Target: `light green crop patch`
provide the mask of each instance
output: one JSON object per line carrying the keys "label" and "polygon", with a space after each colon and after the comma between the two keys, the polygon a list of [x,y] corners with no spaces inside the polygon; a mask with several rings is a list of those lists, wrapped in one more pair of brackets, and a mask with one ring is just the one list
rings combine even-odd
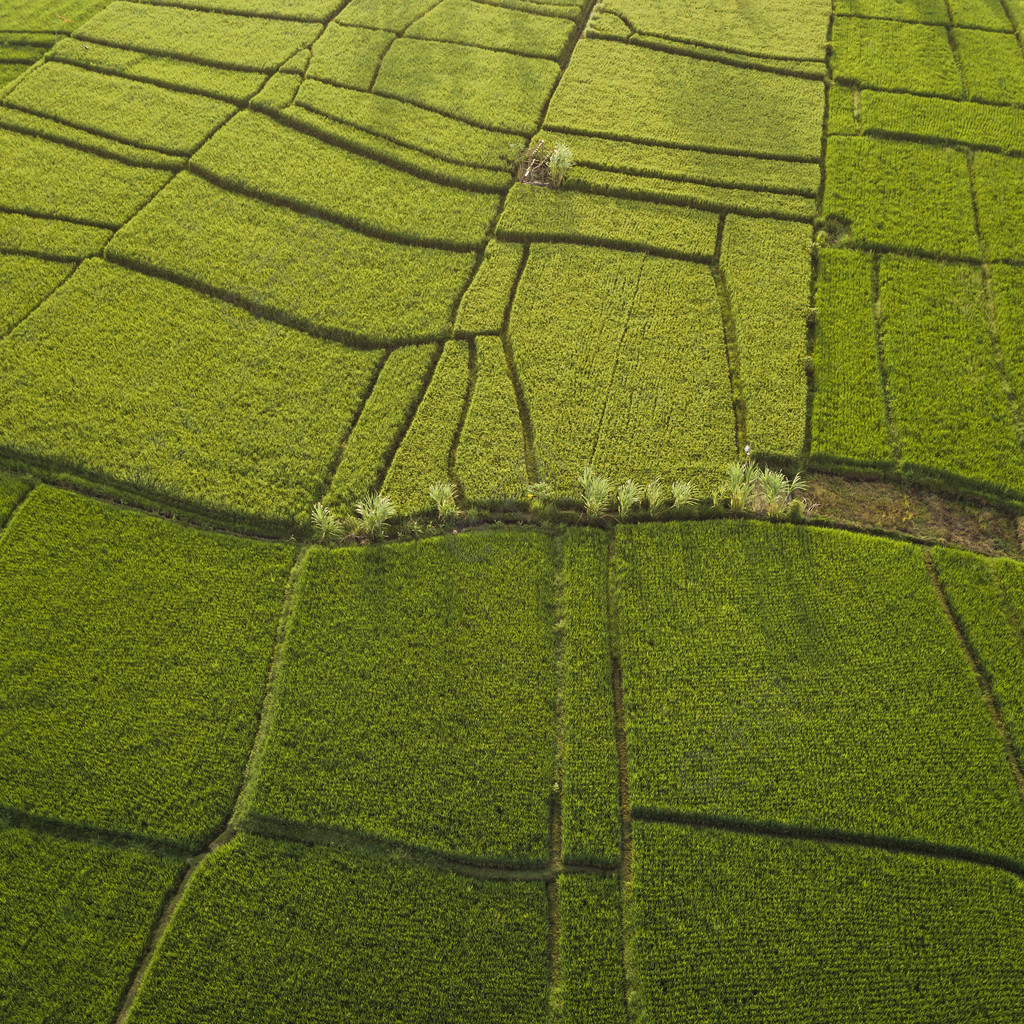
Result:
{"label": "light green crop patch", "polygon": [[896,257],[882,257],[880,279],[881,338],[887,370],[892,422],[903,461],[936,471],[985,482],[1016,493],[1024,493],[1024,457],[1011,406],[996,364],[993,340],[989,329],[982,272],[978,267]]}
{"label": "light green crop patch", "polygon": [[827,843],[812,843],[640,822],[634,829],[636,1002],[651,1020],[711,1024],[726,1020],[775,1024],[829,1020],[838,1024],[933,1020],[936,1011],[953,1019],[1012,1024],[1019,1019],[1024,976],[1019,918],[1022,898],[1021,882],[1011,874],[982,865]]}
{"label": "light green crop patch", "polygon": [[535,241],[608,243],[639,251],[653,250],[662,255],[684,258],[700,257],[709,258],[714,254],[718,220],[713,214],[685,207],[576,192],[565,188],[552,189],[526,184],[515,184],[510,191],[497,227],[498,238],[520,242]]}
{"label": "light green crop patch", "polygon": [[108,229],[91,227],[60,220],[13,213],[3,213],[0,217],[0,248],[66,259],[82,259],[99,254],[112,234]]}
{"label": "light green crop patch", "polygon": [[977,196],[980,230],[991,259],[1024,259],[1024,239],[1021,234],[1020,225],[1024,216],[1024,159],[1006,157],[989,153],[975,153],[973,167]]}
{"label": "light green crop patch", "polygon": [[312,213],[324,211],[347,221],[353,227],[395,241],[410,241],[466,250],[482,243],[501,201],[498,195],[468,192],[393,169],[369,158],[338,148],[258,114],[243,112],[206,144],[193,160],[193,164],[219,181],[257,197],[268,197],[300,205]]}
{"label": "light green crop patch", "polygon": [[[0,443],[12,449],[130,482],[140,482],[161,492],[205,507],[289,522],[307,506],[327,473],[383,355],[349,350],[313,338],[182,287],[96,261],[88,261],[65,286],[8,336],[0,351]],[[75,418],[53,416],[72,392],[77,397]]]}
{"label": "light green crop patch", "polygon": [[747,55],[824,60],[830,6],[828,0],[785,0],[767,5],[751,6],[739,0],[700,0],[682,5],[664,3],[659,0],[603,0],[602,10],[623,17],[637,32],[689,42],[702,42]]}
{"label": "light green crop patch", "polygon": [[32,113],[56,118],[73,126],[107,135],[132,145],[147,147],[174,154],[187,155],[199,147],[207,136],[226,121],[237,109],[231,104],[204,96],[165,89],[152,84],[95,72],[71,65],[48,62],[22,78],[3,102]]}
{"label": "light green crop patch", "polygon": [[[27,316],[71,275],[75,268],[73,264],[53,261],[22,255],[0,254],[0,337],[4,336],[18,323]],[[10,215],[0,216],[1,228]]]}
{"label": "light green crop patch", "polygon": [[618,528],[618,613],[631,798],[634,818],[657,812],[861,835],[958,847],[1020,861],[1024,831],[1024,813],[1000,740],[958,637],[933,589],[920,548],[866,536],[778,524],[738,521]]}
{"label": "light green crop patch", "polygon": [[48,32],[52,36],[57,33],[65,34],[107,6],[110,0],[63,0],[58,6],[51,0],[5,0],[2,18],[2,29],[12,32]]}
{"label": "light green crop patch", "polygon": [[360,90],[368,90],[373,82],[381,60],[384,54],[395,38],[393,33],[354,26],[342,25],[335,22],[330,24],[321,38],[314,44],[308,74],[312,79],[317,79],[339,86]]}
{"label": "light green crop patch", "polygon": [[[963,73],[965,88],[969,99],[1002,103],[1018,103],[1024,91],[1024,56],[1015,35],[995,33],[990,31],[956,28],[953,32]],[[1014,111],[1019,125],[1021,120],[1020,111]]]}
{"label": "light green crop patch", "polygon": [[996,264],[991,267],[993,297],[997,321],[998,336],[1003,351],[1006,374],[1019,402],[1024,398],[1024,268]]}
{"label": "light green crop patch", "polygon": [[720,265],[736,335],[740,381],[746,412],[747,441],[755,451],[797,455],[803,444],[807,388],[804,361],[807,349],[807,320],[811,275],[810,251],[811,233],[808,226],[762,218],[752,219],[730,216],[726,219]]}
{"label": "light green crop patch", "polygon": [[350,1024],[368,1021],[450,1021],[546,1024],[548,976],[545,887],[541,881],[484,881],[327,847],[309,847],[242,834],[207,859],[196,874],[146,977],[131,1015],[138,1024],[227,1024],[240,1020],[279,1024],[319,1020]]}
{"label": "light green crop patch", "polygon": [[559,65],[552,61],[487,50],[459,44],[404,38],[396,41],[387,53],[377,78],[374,90],[379,94],[409,101],[480,127],[530,136],[537,128],[543,111],[559,77]]}
{"label": "light green crop patch", "polygon": [[290,548],[192,529],[40,485],[17,511],[0,540],[0,596],[5,612],[0,634],[0,673],[5,679],[5,728],[0,743],[0,805],[30,814],[198,848],[218,830],[230,811],[255,732],[287,574],[295,555]]}
{"label": "light green crop patch", "polygon": [[209,9],[218,12],[231,14],[294,18],[295,19],[322,23],[337,9],[339,0],[143,0],[147,3],[199,10]]}
{"label": "light green crop patch", "polygon": [[297,102],[303,106],[399,144],[409,146],[450,162],[504,171],[508,171],[510,154],[521,148],[524,142],[522,137],[471,126],[436,112],[375,94],[334,87],[307,79],[300,87]]}
{"label": "light green crop patch", "polygon": [[81,65],[97,71],[118,74],[159,85],[165,85],[212,96],[231,103],[242,103],[259,91],[265,80],[263,73],[222,69],[199,65],[187,60],[152,55],[96,43],[86,43],[78,39],[66,39],[60,41],[49,54],[54,61]]}
{"label": "light green crop patch", "polygon": [[77,842],[11,827],[0,817],[0,904],[4,909],[4,926],[0,933],[0,1017],[23,1024],[46,1024],[54,1020],[98,1022],[112,1020],[167,893],[182,870],[181,860],[135,848]]}
{"label": "light green crop patch", "polygon": [[168,172],[131,166],[44,139],[32,138],[18,132],[0,130],[0,205],[13,210],[93,222],[115,228],[135,214],[170,177]]}
{"label": "light green crop patch", "polygon": [[274,206],[222,189],[186,172],[178,176],[142,213],[116,235],[107,251],[113,258],[131,261],[239,298],[251,308],[271,310],[275,317],[347,343],[380,345],[412,340],[443,340],[450,335],[454,309],[473,272],[475,255],[382,241],[283,206]]}
{"label": "light green crop patch", "polygon": [[0,529],[4,526],[14,510],[33,486],[31,482],[23,478],[6,474],[0,474]]}
{"label": "light green crop patch", "polygon": [[1024,119],[1016,109],[961,101],[863,90],[861,94],[861,117],[865,130],[873,133],[915,136],[921,139],[973,146],[992,147],[1019,153],[1024,152]]}
{"label": "light green crop patch", "polygon": [[630,142],[712,148],[759,156],[820,157],[824,94],[823,83],[741,68],[608,41],[584,39],[577,45],[545,119],[545,127],[602,134]]}
{"label": "light green crop patch", "polygon": [[338,23],[386,30],[401,34],[436,5],[437,0],[351,0],[344,7],[336,19]]}
{"label": "light green crop patch", "polygon": [[472,533],[367,549],[313,549],[306,564],[290,633],[281,657],[277,704],[246,818],[256,830],[279,823],[335,828],[486,862],[541,865],[548,861],[549,799],[552,791],[555,732],[551,540],[535,531]]}
{"label": "light green crop patch", "polygon": [[955,149],[873,139],[832,136],[827,146],[823,215],[836,217],[849,227],[849,241],[856,246],[879,246],[942,255],[980,258],[966,157]]}
{"label": "light green crop patch", "polygon": [[718,294],[708,266],[597,248],[538,243],[532,247],[511,313],[510,334],[514,360],[533,422],[538,476],[564,493],[578,494],[577,478],[585,462],[615,479],[688,478],[695,463],[721,464],[735,449],[735,426]]}
{"label": "light green crop patch", "polygon": [[835,11],[837,15],[851,15],[872,18],[878,18],[945,25],[949,23],[949,8],[944,0],[836,0]]}
{"label": "light green crop patch", "polygon": [[473,0],[442,0],[439,4],[412,25],[405,34],[407,38],[420,38],[478,46],[530,56],[560,60],[573,35],[574,26],[571,22],[477,2]]}
{"label": "light green crop patch", "polygon": [[871,254],[828,248],[819,251],[815,302],[817,313],[814,354],[815,372],[812,453],[818,457],[871,462],[884,462],[893,458],[892,445],[887,424],[875,326]]}
{"label": "light green crop patch", "polygon": [[388,467],[388,461],[402,439],[402,433],[414,414],[427,382],[440,354],[439,346],[425,345],[399,348],[389,356],[345,444],[340,462],[329,492],[324,499],[326,506],[348,509],[369,491],[379,486]]}
{"label": "light green crop patch", "polygon": [[241,69],[268,71],[275,70],[296,51],[308,46],[321,32],[321,25],[278,18],[238,17],[226,14],[115,0],[77,32],[75,37],[110,45]]}
{"label": "light green crop patch", "polygon": [[465,341],[450,341],[445,346],[426,391],[388,469],[383,487],[405,513],[411,513],[433,509],[428,489],[433,483],[449,480],[451,458],[469,385],[469,347]]}
{"label": "light green crop patch", "polygon": [[455,473],[467,503],[475,507],[526,500],[528,484],[522,426],[512,380],[509,375],[501,339],[496,337],[479,337],[476,343],[476,373],[466,419],[459,437],[455,460]]}
{"label": "light green crop patch", "polygon": [[562,573],[564,631],[562,664],[563,680],[562,831],[563,857],[567,864],[617,865],[620,855],[619,770],[615,734],[608,598],[609,557],[607,537],[602,531],[578,528],[566,532]]}
{"label": "light green crop patch", "polygon": [[942,26],[913,24],[897,21],[840,17],[835,20],[832,37],[832,71],[838,81],[885,89],[910,91],[957,98],[962,96],[962,85],[959,70],[945,30]]}
{"label": "light green crop patch", "polygon": [[1020,683],[1024,678],[1024,568],[1021,563],[1003,559],[985,559],[960,550],[937,547],[932,554],[942,586],[975,654],[993,687],[1001,714],[1018,749],[1024,737],[1024,689]]}
{"label": "light green crop patch", "polygon": [[467,334],[497,334],[502,332],[524,257],[524,246],[492,240],[488,244],[477,272],[462,298],[456,318],[456,331]]}
{"label": "light green crop patch", "polygon": [[792,193],[815,198],[819,187],[820,169],[817,163],[767,159],[643,144],[544,130],[540,136],[551,145],[564,144],[571,149],[577,168],[570,172],[570,182],[577,178],[581,169],[585,168],[636,176],[653,184],[652,179],[760,189]]}
{"label": "light green crop patch", "polygon": [[[1013,27],[1001,0],[949,0],[954,25],[996,30],[1008,33],[1013,31]],[[1006,6],[1012,10],[1015,0],[1010,0]]]}
{"label": "light green crop patch", "polygon": [[562,989],[562,1019],[568,1024],[627,1024],[626,986],[622,954],[622,925],[619,884],[616,878],[564,873],[558,879],[559,910],[561,919],[560,958]]}

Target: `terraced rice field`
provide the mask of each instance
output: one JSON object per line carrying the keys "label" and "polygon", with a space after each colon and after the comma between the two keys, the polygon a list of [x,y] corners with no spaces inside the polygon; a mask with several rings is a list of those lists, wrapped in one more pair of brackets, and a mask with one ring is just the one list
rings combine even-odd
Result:
{"label": "terraced rice field", "polygon": [[[971,501],[979,524],[1024,514],[1024,1],[1012,0],[221,0],[7,0],[0,15],[0,1022],[36,1024],[385,1022],[491,1024],[796,1024],[1024,1020],[1024,561],[850,528],[809,510],[799,524],[711,505],[711,490],[736,459]],[[577,477],[586,464],[613,480],[691,482],[697,505],[584,516]],[[319,543],[309,523],[317,502],[345,514],[381,488],[399,507],[385,542]],[[571,148],[574,164],[556,188],[516,180],[514,156],[539,141]],[[439,523],[429,488],[443,480],[467,514]]]}

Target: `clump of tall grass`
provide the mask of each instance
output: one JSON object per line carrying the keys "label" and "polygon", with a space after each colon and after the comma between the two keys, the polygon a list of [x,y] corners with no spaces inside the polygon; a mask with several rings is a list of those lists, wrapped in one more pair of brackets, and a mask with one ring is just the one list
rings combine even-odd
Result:
{"label": "clump of tall grass", "polygon": [[378,539],[384,535],[390,523],[398,514],[398,508],[394,501],[386,493],[371,491],[355,504],[356,534],[372,539]]}
{"label": "clump of tall grass", "polygon": [[579,478],[579,482],[583,491],[584,515],[592,521],[600,520],[611,511],[617,492],[615,487],[608,478],[596,473],[592,466],[586,463]]}
{"label": "clump of tall grass", "polygon": [[318,501],[313,507],[310,516],[310,521],[315,539],[321,542],[329,542],[341,539],[345,532],[343,522],[330,508],[324,505],[322,501]]}
{"label": "clump of tall grass", "polygon": [[458,505],[455,485],[448,481],[439,481],[429,485],[429,496],[434,505],[438,519],[442,522],[448,522],[460,515],[460,510]]}

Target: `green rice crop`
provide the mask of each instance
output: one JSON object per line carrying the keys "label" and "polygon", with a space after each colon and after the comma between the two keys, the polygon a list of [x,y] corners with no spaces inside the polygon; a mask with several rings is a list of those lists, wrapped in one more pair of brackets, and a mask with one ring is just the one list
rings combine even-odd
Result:
{"label": "green rice crop", "polygon": [[[857,135],[861,134],[863,111],[855,108],[854,89],[855,88],[834,84],[829,89],[827,130],[829,138],[835,135]],[[903,99],[905,94],[872,93],[889,99],[894,96]],[[865,93],[861,94],[859,102],[862,106]],[[959,101],[944,101],[959,105]]]}
{"label": "green rice crop", "polygon": [[107,229],[90,227],[65,221],[5,212],[0,219],[0,248],[66,259],[82,259],[100,254],[111,234]]}
{"label": "green rice crop", "polygon": [[231,70],[199,65],[190,61],[148,54],[95,43],[87,44],[77,39],[66,39],[61,41],[49,52],[53,61],[84,66],[95,71],[121,75],[158,85],[166,85],[213,96],[231,103],[243,103],[260,90],[266,76],[257,72]]}
{"label": "green rice crop", "polygon": [[992,286],[998,333],[1007,377],[1019,402],[1024,400],[1024,269],[998,264],[991,267]]}
{"label": "green rice crop", "polygon": [[1024,121],[1015,109],[959,101],[865,90],[861,94],[861,116],[865,131],[881,134],[916,136],[923,140],[937,140],[951,143],[992,147],[1018,152],[1024,151]]}
{"label": "green rice crop", "polygon": [[805,420],[807,382],[804,364],[807,346],[806,316],[809,303],[811,233],[808,226],[763,218],[751,219],[730,216],[726,219],[720,263],[736,333],[740,378],[746,410],[747,440],[755,451],[796,455],[802,449]]}
{"label": "green rice crop", "polygon": [[312,23],[283,20],[279,18],[239,17],[218,13],[114,0],[76,33],[77,38],[120,47],[247,70],[271,71],[283,64],[295,51],[307,46],[319,35],[322,26]]}
{"label": "green rice crop", "polygon": [[116,228],[140,209],[171,176],[166,172],[130,166],[50,141],[0,129],[0,203],[3,207],[33,213],[90,221]]}
{"label": "green rice crop", "polygon": [[880,274],[881,335],[887,370],[892,420],[904,461],[930,470],[988,482],[1017,493],[1024,493],[1024,457],[1013,414],[997,368],[987,315],[981,268],[896,257],[883,257]]}
{"label": "green rice crop", "polygon": [[566,1024],[626,1024],[626,989],[622,956],[622,934],[618,879],[579,874],[564,874],[557,879],[561,922],[560,962],[561,966],[563,1019]]}
{"label": "green rice crop", "polygon": [[609,243],[641,251],[654,250],[661,255],[710,258],[714,252],[718,224],[716,216],[687,208],[581,193],[564,189],[550,189],[527,184],[512,185],[497,227],[498,238],[515,241],[551,241]]}
{"label": "green rice crop", "polygon": [[258,114],[243,112],[207,143],[193,159],[192,165],[234,188],[338,216],[365,230],[395,241],[414,241],[450,247],[470,247],[481,244],[498,209],[499,196],[465,191],[427,181],[331,145]]}
{"label": "green rice crop", "polygon": [[[40,259],[28,256],[0,254],[0,336],[5,335],[71,275],[74,269],[74,264]],[[0,226],[8,220],[9,215],[0,217]]]}
{"label": "green rice crop", "polygon": [[[1003,32],[1011,32],[1013,28],[1001,0],[950,0],[950,7],[955,25],[991,29]],[[1012,8],[1013,0],[1007,5]]]}
{"label": "green rice crop", "polygon": [[143,0],[148,3],[200,10],[205,9],[232,14],[261,16],[265,15],[317,22],[322,22],[331,16],[338,6],[338,0]]}
{"label": "green rice crop", "polygon": [[618,765],[614,729],[614,707],[609,640],[608,575],[608,545],[605,533],[577,527],[566,532],[562,575],[564,628],[563,653],[563,710],[564,734],[562,802],[562,836],[564,862],[617,865],[620,852]]}
{"label": "green rice crop", "polygon": [[539,125],[540,118],[559,76],[559,66],[552,61],[480,49],[472,46],[418,39],[401,38],[395,42],[384,59],[374,88],[379,94],[409,101],[480,127],[530,136]]}
{"label": "green rice crop", "polygon": [[550,145],[568,145],[572,150],[577,166],[574,177],[584,168],[637,176],[655,184],[651,179],[744,187],[795,193],[809,197],[817,196],[821,172],[817,164],[681,149],[545,130],[540,135]]}
{"label": "green rice crop", "polygon": [[547,1024],[546,894],[542,883],[482,881],[328,847],[307,847],[242,834],[208,858],[194,878],[148,973],[132,1013],[133,1024],[226,1024],[240,1020],[280,1024],[318,1020],[352,1024],[381,1020],[425,1024],[446,1020],[478,1024]]}
{"label": "green rice crop", "polygon": [[379,95],[334,87],[312,80],[307,80],[300,86],[297,101],[300,105],[352,125],[387,140],[414,148],[444,160],[507,172],[509,151],[523,144],[522,137],[474,127],[441,114]]}
{"label": "green rice crop", "polygon": [[[288,522],[310,504],[311,496],[325,478],[383,354],[349,350],[313,338],[179,286],[96,261],[88,261],[62,289],[9,335],[0,351],[0,442],[4,447],[128,481],[141,480],[158,491],[214,508]],[[76,416],[56,416],[71,392],[76,396]]]}
{"label": "green rice crop", "polygon": [[981,865],[847,846],[780,840],[767,837],[640,823],[635,828],[636,960],[637,1002],[651,1021],[714,1024],[721,1021],[767,1024],[881,1024],[892,1021],[981,1020],[1011,1024],[1019,1019],[1024,978],[1019,912],[1022,882],[1011,874]]}
{"label": "green rice crop", "polygon": [[956,633],[932,587],[921,549],[868,536],[761,522],[719,521],[618,528],[619,631],[633,815],[662,811],[718,819],[779,823],[794,828],[938,844],[1021,860],[1024,813],[1003,749]]}
{"label": "green rice crop", "polygon": [[522,246],[494,240],[488,243],[483,259],[473,279],[462,298],[456,318],[455,326],[457,331],[468,334],[497,334],[502,331],[520,269],[524,258]]}
{"label": "green rice crop", "polygon": [[351,508],[355,502],[380,484],[388,467],[388,459],[398,446],[403,429],[412,416],[432,369],[441,353],[437,345],[400,347],[389,355],[348,439],[330,489],[324,500],[329,507]]}
{"label": "green rice crop", "polygon": [[443,339],[450,334],[454,309],[473,272],[475,255],[381,241],[330,222],[223,190],[190,173],[180,174],[139,216],[117,234],[108,248],[109,255],[236,296],[256,308],[273,310],[276,318],[307,325],[345,341],[380,345],[410,339]]}
{"label": "green rice crop", "polygon": [[692,42],[701,40],[741,54],[824,60],[824,48],[830,12],[828,0],[781,0],[754,12],[740,5],[721,5],[712,0],[701,0],[683,5],[665,4],[656,0],[604,0],[601,6],[603,11],[624,16],[637,32]]}
{"label": "green rice crop", "polygon": [[4,526],[13,511],[31,489],[33,484],[23,478],[6,474],[0,472],[0,529]]}
{"label": "green rice crop", "polygon": [[445,346],[426,391],[388,469],[383,486],[404,512],[411,513],[430,509],[429,488],[431,484],[448,479],[452,450],[455,442],[469,384],[469,348],[465,341],[450,341]]}
{"label": "green rice crop", "polygon": [[1024,694],[1020,685],[1024,676],[1024,567],[1021,563],[1002,559],[986,559],[957,549],[935,548],[933,557],[943,589],[973,651],[993,688],[1000,711],[1018,750],[1024,745]]}
{"label": "green rice crop", "polygon": [[368,90],[373,82],[382,57],[395,38],[393,33],[354,26],[342,25],[335,22],[328,25],[324,35],[314,44],[308,73],[311,78],[357,90]]}
{"label": "green rice crop", "polygon": [[602,134],[632,142],[714,148],[761,156],[820,157],[824,90],[822,83],[746,69],[608,41],[584,39],[577,45],[545,119],[545,127]]}
{"label": "green rice crop", "polygon": [[442,0],[410,27],[405,34],[407,38],[419,38],[478,46],[529,56],[561,60],[575,29],[571,22],[477,2],[473,0]]}
{"label": "green rice crop", "polygon": [[837,15],[848,15],[889,19],[946,25],[949,21],[949,8],[944,0],[836,0],[835,10]]}
{"label": "green rice crop", "polygon": [[403,32],[436,5],[439,0],[351,0],[345,6],[335,20],[340,23],[388,30],[397,33]]}
{"label": "green rice crop", "polygon": [[562,246],[533,244],[512,309],[510,331],[513,355],[534,427],[538,477],[564,491],[577,492],[576,481],[584,462],[614,479],[688,476],[693,462],[722,463],[734,450],[734,418],[718,297],[710,270],[702,265],[592,247]]}
{"label": "green rice crop", "polygon": [[829,138],[826,154],[826,170],[823,212],[849,224],[850,242],[861,247],[879,246],[951,256],[980,257],[975,228],[970,183],[965,155],[953,149],[873,139],[836,136]]}
{"label": "green rice crop", "polygon": [[508,500],[525,501],[528,484],[524,450],[523,430],[512,381],[509,374],[501,338],[485,336],[476,340],[476,373],[465,423],[459,437],[455,460],[455,473],[468,504],[478,507]]}
{"label": "green rice crop", "polygon": [[959,98],[962,94],[960,73],[944,27],[937,25],[913,24],[899,21],[838,17],[833,24],[831,65],[834,76],[840,82],[852,82],[862,86]]}
{"label": "green rice crop", "polygon": [[816,296],[817,326],[815,341],[815,383],[812,452],[821,457],[883,463],[892,458],[892,445],[885,414],[885,403],[877,349],[872,288],[872,255],[840,249],[825,249],[819,252]]}
{"label": "green rice crop", "polygon": [[555,733],[551,541],[536,532],[475,533],[372,548],[313,549],[306,565],[277,682],[277,703],[248,814],[255,827],[269,819],[304,826],[324,826],[416,845],[460,857],[512,863],[546,863]]}
{"label": "green rice crop", "polygon": [[[16,32],[47,32],[52,36],[57,33],[66,33],[106,7],[110,0],[62,0],[58,8],[52,0],[5,0],[2,26],[5,31]],[[60,18],[55,15],[59,10]]]}
{"label": "green rice crop", "polygon": [[972,100],[990,101],[1000,103],[1016,103],[1024,91],[1024,61],[1018,41],[1014,35],[994,33],[990,31],[957,28],[953,32],[959,60],[962,68],[967,97]]}
{"label": "green rice crop", "polygon": [[133,145],[153,148],[174,154],[187,155],[199,147],[207,136],[236,112],[233,105],[203,96],[165,89],[152,84],[98,73],[74,66],[50,61],[25,76],[3,101],[32,113],[56,118],[76,127],[105,134]]}
{"label": "green rice crop", "polygon": [[995,154],[975,153],[973,166],[977,197],[980,229],[990,258],[1024,260],[1024,245],[1019,228],[1024,211],[1024,159],[1015,159]]}
{"label": "green rice crop", "polygon": [[188,528],[40,485],[17,511],[0,540],[0,597],[5,613],[0,633],[0,673],[7,681],[4,697],[5,728],[0,743],[0,805],[35,815],[197,847],[215,833],[229,814],[254,734],[292,553],[291,549]]}
{"label": "green rice crop", "polygon": [[0,905],[3,909],[4,928],[0,929],[0,1018],[20,1024],[47,1024],[58,1021],[104,1024],[112,1020],[168,890],[182,869],[179,860],[135,848],[77,842],[12,827],[0,818]]}

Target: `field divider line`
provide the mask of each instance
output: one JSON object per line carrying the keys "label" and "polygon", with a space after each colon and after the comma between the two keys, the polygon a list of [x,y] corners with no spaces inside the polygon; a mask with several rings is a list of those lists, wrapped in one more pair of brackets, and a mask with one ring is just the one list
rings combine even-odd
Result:
{"label": "field divider line", "polygon": [[[26,313],[13,323],[9,329],[0,337],[0,342],[7,338],[44,305],[50,299],[61,290],[69,285],[83,261],[74,261],[77,265],[71,273],[54,288],[41,297]],[[29,254],[19,253],[18,255],[31,255]]]}
{"label": "field divider line", "polygon": [[1020,399],[1009,375],[997,317],[988,244],[981,229],[980,212],[977,191],[977,182],[974,167],[974,153],[970,148],[965,152],[975,229],[982,257],[981,269],[984,289],[986,323],[990,336],[992,348],[992,360],[1001,382],[1020,448],[1024,453],[1024,416],[1021,408]]}
{"label": "field divider line", "polygon": [[567,21],[575,23],[575,18],[569,14],[562,15],[551,13],[550,9],[548,10],[526,10],[520,7],[516,8],[510,8],[498,0],[474,0],[474,2],[486,6],[496,7],[501,10],[506,11],[511,9],[523,13],[527,13],[539,17],[546,17],[562,21]]}
{"label": "field divider line", "polygon": [[967,84],[961,57],[954,32],[954,21],[951,0],[944,0],[949,16],[949,22],[946,28],[947,41],[953,56],[957,69],[960,82],[962,100],[968,100],[968,93]]}
{"label": "field divider line", "polygon": [[[925,563],[932,585],[974,674],[987,710],[1000,740],[1021,801],[1024,806],[1024,773],[1020,753],[1002,715],[999,702],[992,681],[982,666],[968,638],[964,627],[951,606],[930,552],[927,548],[924,553]],[[1024,868],[1019,867],[1016,872],[1024,878]]]}
{"label": "field divider line", "polygon": [[[939,22],[930,22],[918,20],[909,20],[859,12],[844,12],[841,16],[847,19],[852,19],[874,21],[885,21],[900,24],[947,28],[947,23]],[[1008,34],[1012,33],[1012,27],[1005,30],[985,26],[973,25],[971,26],[954,26],[968,28],[979,31],[985,31],[996,34]]]}
{"label": "field divider line", "polygon": [[1024,55],[1024,40],[1022,40],[1021,35],[1016,24],[1007,0],[1000,0],[1001,6],[1006,16],[1012,32],[1016,39],[1020,50]]}
{"label": "field divider line", "polygon": [[884,337],[882,328],[883,318],[880,295],[880,266],[881,254],[872,252],[871,274],[872,317],[877,363],[883,398],[884,417],[891,444],[893,460],[897,465],[902,457],[900,439],[892,413],[887,363],[886,364]]}
{"label": "field divider line", "polygon": [[229,16],[249,20],[267,20],[297,22],[308,25],[321,23],[319,19],[309,16],[305,17],[275,13],[258,14],[240,11],[236,8],[207,5],[200,6],[183,3],[167,3],[162,0],[155,4],[152,0],[135,0],[138,2],[176,11],[186,11],[190,13],[211,13]]}
{"label": "field divider line", "polygon": [[536,439],[531,410],[527,401],[525,391],[516,361],[511,339],[511,318],[519,288],[529,258],[530,242],[523,244],[523,251],[503,318],[503,325],[500,335],[508,374],[512,384],[523,437],[524,459],[528,481],[534,483],[542,480],[542,468],[539,463],[536,452]]}
{"label": "field divider line", "polygon": [[607,574],[608,628],[614,720],[614,730],[618,769],[618,787],[620,822],[620,853],[618,870],[621,931],[621,957],[626,981],[624,998],[626,1019],[641,1016],[637,998],[638,982],[634,949],[635,937],[635,905],[633,887],[633,813],[630,789],[628,747],[620,653],[618,591],[618,538],[614,526],[609,532]]}
{"label": "field divider line", "polygon": [[447,472],[449,482],[454,485],[459,499],[463,500],[465,496],[456,472],[457,453],[475,393],[478,375],[478,350],[475,337],[467,340],[467,370],[466,387],[447,458]]}
{"label": "field divider line", "polygon": [[[962,139],[919,133],[867,126],[863,128],[861,134],[865,137],[897,142],[906,142],[943,149],[962,148],[966,145]],[[972,141],[968,144],[973,152],[985,152],[1010,157],[1019,158],[1024,156],[1024,149],[1005,148],[993,143],[985,143]]]}
{"label": "field divider line", "polygon": [[396,40],[405,37],[405,33],[415,24],[437,8],[444,0],[437,0],[425,11],[417,15],[403,28],[393,35],[387,46],[380,55],[367,91],[372,94],[382,67],[385,60]]}
{"label": "field divider line", "polygon": [[113,1024],[124,1024],[131,1010],[177,910],[187,893],[192,879],[212,853],[229,842],[236,834],[238,822],[249,799],[276,702],[276,682],[280,667],[281,655],[294,609],[295,598],[310,546],[296,548],[295,557],[283,594],[275,644],[269,661],[264,694],[252,743],[232,805],[218,834],[198,853],[185,859],[185,869],[177,884],[168,895],[117,1009]]}
{"label": "field divider line", "polygon": [[968,848],[890,836],[881,836],[768,821],[762,821],[663,809],[641,808],[636,811],[635,820],[639,822],[733,833],[778,840],[856,847],[897,856],[920,856],[972,864],[1006,872],[1024,880],[1024,863],[1005,857]]}
{"label": "field divider line", "polygon": [[972,104],[983,107],[1021,111],[1024,107],[1024,103],[1014,103],[1007,101],[998,101],[979,98],[969,99],[942,93],[893,87],[885,87],[860,81],[850,77],[840,77],[835,79],[835,84],[863,90],[890,94],[911,96],[928,99],[936,99],[964,104]]}
{"label": "field divider line", "polygon": [[[724,356],[730,384],[734,417],[734,440],[737,453],[742,451],[747,442],[747,415],[739,355],[738,336],[734,317],[731,308],[731,300],[724,272],[721,268],[720,257],[720,244],[715,243],[719,258],[712,267],[711,271],[719,301],[724,345]],[[725,215],[722,215],[719,232],[724,234]]]}

